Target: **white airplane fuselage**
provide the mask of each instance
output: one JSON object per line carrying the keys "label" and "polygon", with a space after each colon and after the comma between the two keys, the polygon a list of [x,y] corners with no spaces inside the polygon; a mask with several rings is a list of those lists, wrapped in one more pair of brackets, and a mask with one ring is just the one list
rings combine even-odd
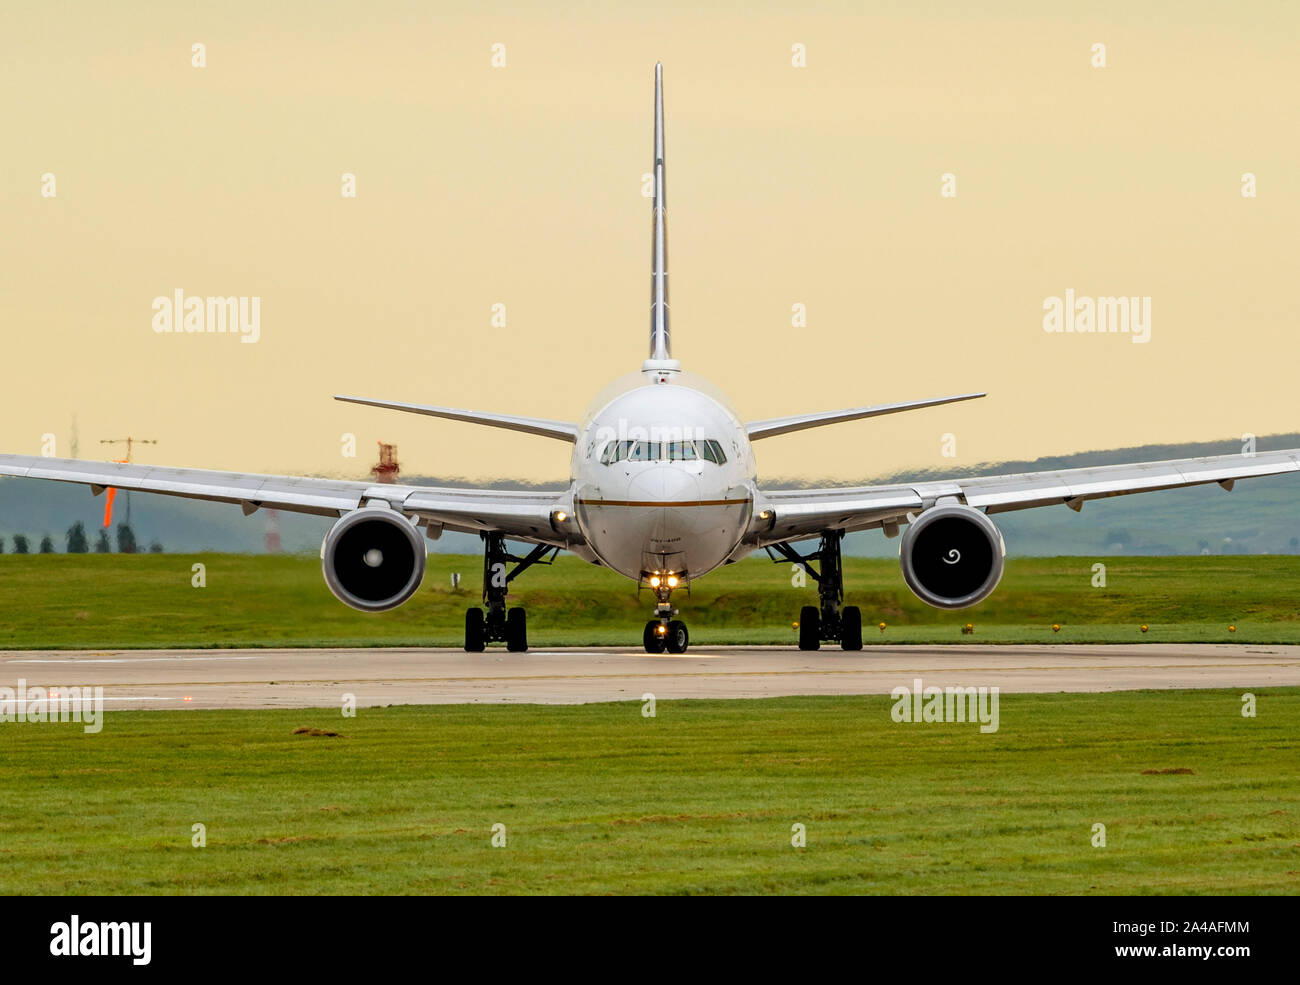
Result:
{"label": "white airplane fuselage", "polygon": [[725,563],[736,551],[752,515],[756,484],[755,460],[745,426],[719,391],[700,378],[677,370],[647,369],[616,380],[591,403],[580,424],[571,469],[575,516],[595,561],[640,582],[653,574],[677,576],[683,585]]}

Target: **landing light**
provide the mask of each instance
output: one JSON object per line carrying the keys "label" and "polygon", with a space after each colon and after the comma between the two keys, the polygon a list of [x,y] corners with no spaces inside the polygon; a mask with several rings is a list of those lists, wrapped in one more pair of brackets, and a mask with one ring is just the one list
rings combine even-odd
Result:
{"label": "landing light", "polygon": [[555,515],[556,522],[563,523],[567,518],[567,513],[564,511],[557,511]]}
{"label": "landing light", "polygon": [[659,635],[665,635],[667,631],[667,627],[660,623],[656,628],[656,633]]}
{"label": "landing light", "polygon": [[649,579],[651,587],[658,588],[662,580],[657,576],[653,576]]}
{"label": "landing light", "polygon": [[673,576],[669,576],[667,580],[668,587],[673,588],[677,586],[678,582],[677,577]]}

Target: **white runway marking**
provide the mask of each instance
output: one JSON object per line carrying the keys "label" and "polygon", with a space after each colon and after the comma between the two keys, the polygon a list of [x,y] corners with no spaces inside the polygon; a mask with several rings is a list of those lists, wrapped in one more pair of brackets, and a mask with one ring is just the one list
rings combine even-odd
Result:
{"label": "white runway marking", "polygon": [[259,655],[244,655],[233,654],[225,656],[197,656],[193,655],[154,657],[85,657],[63,658],[34,658],[9,660],[5,663],[20,664],[120,664],[129,663],[214,661],[233,660],[253,660],[264,659]]}
{"label": "white runway marking", "polygon": [[[44,699],[34,699],[29,697],[22,701],[15,699],[12,703],[13,707],[21,713],[25,713],[27,706],[34,705],[59,706],[60,710],[64,706],[77,705],[84,706],[90,703],[90,698],[77,699],[66,697],[52,697]],[[138,702],[164,702],[182,700],[171,696],[155,696],[133,695],[112,696],[105,694],[102,699],[104,703],[117,702],[131,703]],[[5,702],[6,708],[11,703]]]}

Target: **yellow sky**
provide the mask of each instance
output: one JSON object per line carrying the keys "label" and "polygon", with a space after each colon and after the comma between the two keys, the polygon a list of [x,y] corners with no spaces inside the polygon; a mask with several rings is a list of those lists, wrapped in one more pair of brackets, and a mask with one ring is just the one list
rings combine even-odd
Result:
{"label": "yellow sky", "polygon": [[[4,346],[0,450],[35,453],[51,431],[63,455],[75,411],[83,458],[102,455],[97,439],[129,434],[160,439],[139,461],[248,470],[342,474],[365,471],[377,439],[394,440],[410,473],[564,478],[567,444],[332,402],[335,391],[576,421],[590,396],[646,357],[650,215],[640,176],[650,168],[652,63],[665,62],[674,356],[727,391],[746,418],[988,389],[986,401],[771,439],[758,445],[760,475],[847,478],[942,464],[940,435],[956,434],[958,464],[1135,444],[1300,430],[1296,393],[1300,116],[1299,10],[1294,3],[1097,4],[1003,3],[976,15],[967,4],[821,4],[811,13],[769,4],[520,5],[383,3],[12,4],[0,11],[0,275]],[[188,294],[261,297],[261,340],[154,333],[151,302],[180,288]],[[1042,301],[1069,288],[1084,296],[1151,296],[1152,339],[1045,334]],[[341,433],[357,434],[361,458],[340,457]],[[357,174],[357,198],[341,197],[342,172]],[[1245,171],[1257,174],[1258,198],[1240,195]],[[807,305],[808,328],[790,327],[795,302]],[[956,175],[957,198],[939,196],[944,172]],[[1106,44],[1107,68],[1090,67],[1095,42]],[[206,45],[207,68],[191,67],[193,43]],[[41,197],[42,174],[55,174],[57,198]],[[807,68],[791,67],[793,44],[806,45]],[[505,44],[506,68],[491,67],[492,44]],[[506,305],[506,327],[491,327],[492,304]]]}

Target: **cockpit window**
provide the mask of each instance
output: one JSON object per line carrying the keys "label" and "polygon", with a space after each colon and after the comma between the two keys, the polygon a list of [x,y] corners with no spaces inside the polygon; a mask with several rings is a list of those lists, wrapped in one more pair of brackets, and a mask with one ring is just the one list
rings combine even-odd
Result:
{"label": "cockpit window", "polygon": [[697,441],[670,441],[664,442],[640,440],[623,440],[611,441],[606,444],[601,455],[601,465],[609,465],[623,461],[649,462],[654,461],[694,461],[703,460],[720,465],[725,463],[727,459],[720,443],[713,439],[701,439]]}
{"label": "cockpit window", "polygon": [[699,442],[702,457],[709,461],[719,465],[723,464],[728,461],[720,443],[713,439],[707,439]]}
{"label": "cockpit window", "polygon": [[625,460],[633,442],[629,441],[609,441],[603,450],[601,460],[602,465],[609,465],[619,461]]}

